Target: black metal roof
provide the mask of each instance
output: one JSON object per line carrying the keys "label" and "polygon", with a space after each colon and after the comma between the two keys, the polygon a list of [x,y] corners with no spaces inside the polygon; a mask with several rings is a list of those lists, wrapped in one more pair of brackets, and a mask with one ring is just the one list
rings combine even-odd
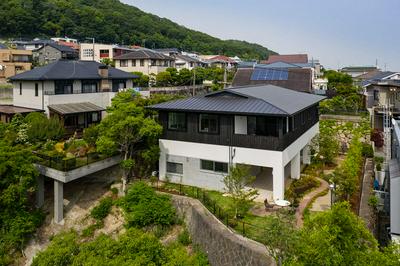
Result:
{"label": "black metal roof", "polygon": [[46,44],[40,48],[39,48],[34,51],[38,51],[46,47],[47,46],[49,46],[61,52],[70,53],[76,53],[77,51],[70,47],[64,45],[60,45],[56,43],[48,43]]}
{"label": "black metal roof", "polygon": [[163,54],[161,52],[157,52],[149,49],[142,48],[119,56],[114,57],[114,60],[136,59],[152,59],[169,60],[173,60],[175,59],[171,57]]}
{"label": "black metal roof", "polygon": [[[99,67],[106,65],[93,61],[61,60],[63,59],[59,60],[44,66],[35,68],[32,70],[10,77],[10,81],[22,81],[51,80],[77,80],[90,79],[97,80],[102,79],[98,72]],[[109,74],[108,79],[133,79],[138,77],[138,76],[124,71],[109,67]]]}
{"label": "black metal roof", "polygon": [[158,104],[148,107],[155,110],[165,110],[178,111],[197,112],[226,113],[252,115],[267,115],[286,116],[295,114],[311,106],[316,104],[326,97],[296,91],[272,85],[262,85],[260,86],[251,86],[231,88],[220,91],[207,94],[202,96],[198,96],[185,99]]}
{"label": "black metal roof", "polygon": [[83,102],[79,103],[75,103],[59,104],[49,105],[48,108],[53,111],[55,112],[63,115],[68,114],[82,113],[91,112],[104,111],[105,109],[90,102]]}

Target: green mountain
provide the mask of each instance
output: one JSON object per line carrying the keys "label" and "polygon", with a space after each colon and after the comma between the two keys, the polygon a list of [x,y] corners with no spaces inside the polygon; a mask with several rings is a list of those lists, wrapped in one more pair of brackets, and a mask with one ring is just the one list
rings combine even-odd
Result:
{"label": "green mountain", "polygon": [[[123,3],[117,0],[0,0],[0,38],[25,38],[59,36],[66,36],[83,40],[87,37],[95,37],[97,42],[144,45],[149,48],[169,48],[174,47],[189,51],[193,51],[206,54],[224,54],[230,56],[236,55],[248,59],[264,59],[274,52],[260,45],[236,40],[222,40],[200,32],[192,30],[166,19],[144,12],[137,8]],[[166,4],[163,0],[159,4]]]}

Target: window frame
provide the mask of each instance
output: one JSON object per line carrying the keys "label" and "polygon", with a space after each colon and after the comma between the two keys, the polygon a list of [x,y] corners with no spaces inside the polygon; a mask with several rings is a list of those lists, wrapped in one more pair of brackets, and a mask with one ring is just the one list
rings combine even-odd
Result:
{"label": "window frame", "polygon": [[145,60],[144,59],[140,59],[140,66],[143,67],[145,66]]}
{"label": "window frame", "polygon": [[[214,161],[210,160],[200,159],[200,170],[203,171],[215,172],[216,173],[227,174],[228,172],[228,163],[224,162]],[[209,164],[212,163],[212,169],[206,168],[204,168],[205,164]],[[219,170],[218,171],[216,165],[219,164],[222,166],[222,171]]]}
{"label": "window frame", "polygon": [[[98,83],[96,80],[82,80],[81,83],[81,93],[96,93],[99,92],[99,88]],[[94,92],[92,91],[84,91],[84,86],[87,85],[92,85],[94,84],[95,86],[95,90]]]}
{"label": "window frame", "polygon": [[[187,117],[188,117],[186,113],[184,112],[168,112],[167,115],[167,129],[170,131],[177,131],[186,132],[187,130]],[[183,115],[184,117],[184,128],[171,128],[170,125],[171,127],[170,119],[170,115],[173,115],[171,114],[176,114]]]}
{"label": "window frame", "polygon": [[[73,94],[73,80],[55,80],[54,83],[54,94],[57,95],[69,94]],[[57,87],[60,85],[64,86],[63,87],[63,92],[61,93],[57,93]],[[65,93],[65,86],[66,86],[69,85],[71,86],[70,91],[71,92]]]}
{"label": "window frame", "polygon": [[[175,162],[167,161],[166,164],[166,173],[168,174],[183,175],[184,170],[183,169],[183,163]],[[174,165],[177,166],[175,165],[180,165],[181,169],[181,171],[180,172],[176,171],[177,172],[169,171],[172,169],[168,167],[170,166],[169,165],[173,164]],[[175,169],[177,169],[176,167]]]}
{"label": "window frame", "polygon": [[[210,134],[219,134],[220,132],[220,116],[216,114],[209,114],[205,113],[203,114],[199,114],[198,117],[198,131],[199,133]],[[205,131],[201,129],[201,126],[202,116],[215,116],[216,118],[217,125],[216,126],[216,130],[215,132]]]}
{"label": "window frame", "polygon": [[119,63],[120,67],[128,67],[128,60],[126,59],[121,59]]}
{"label": "window frame", "polygon": [[35,97],[38,97],[39,95],[39,84],[37,83],[35,83]]}

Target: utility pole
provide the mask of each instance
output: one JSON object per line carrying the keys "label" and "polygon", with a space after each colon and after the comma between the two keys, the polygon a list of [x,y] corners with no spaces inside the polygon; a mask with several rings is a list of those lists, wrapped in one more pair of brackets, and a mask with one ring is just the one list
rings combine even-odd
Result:
{"label": "utility pole", "polygon": [[193,71],[193,83],[192,96],[195,96],[195,92],[196,80],[196,69],[194,66]]}
{"label": "utility pole", "polygon": [[224,70],[224,78],[223,76],[224,82],[223,80],[224,85],[224,89],[226,89],[227,79],[227,68],[226,70],[227,66],[228,65],[225,65]]}

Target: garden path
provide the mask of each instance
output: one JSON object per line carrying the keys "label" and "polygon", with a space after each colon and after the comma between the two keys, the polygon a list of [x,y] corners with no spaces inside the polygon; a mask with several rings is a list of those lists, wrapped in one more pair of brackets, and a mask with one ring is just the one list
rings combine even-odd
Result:
{"label": "garden path", "polygon": [[303,213],[305,209],[313,199],[315,196],[327,189],[329,189],[329,183],[324,180],[318,177],[315,178],[320,182],[320,186],[316,189],[305,195],[302,199],[296,211],[295,218],[296,216],[296,223],[299,228],[303,225]]}

